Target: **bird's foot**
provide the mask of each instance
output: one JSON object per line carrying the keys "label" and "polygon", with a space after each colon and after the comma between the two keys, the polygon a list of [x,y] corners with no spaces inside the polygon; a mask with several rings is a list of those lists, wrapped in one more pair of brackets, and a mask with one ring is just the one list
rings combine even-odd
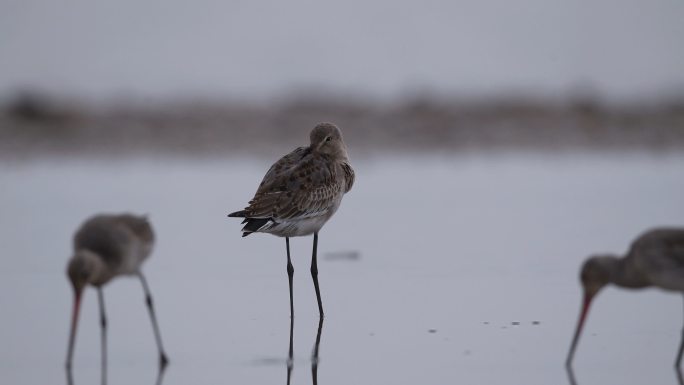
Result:
{"label": "bird's foot", "polygon": [[163,369],[169,364],[169,361],[165,353],[162,353],[160,356],[160,362],[159,360],[160,368]]}

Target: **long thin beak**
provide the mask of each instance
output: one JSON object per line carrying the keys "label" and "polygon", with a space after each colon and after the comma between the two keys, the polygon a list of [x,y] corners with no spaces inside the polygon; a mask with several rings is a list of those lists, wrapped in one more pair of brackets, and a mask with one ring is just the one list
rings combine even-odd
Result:
{"label": "long thin beak", "polygon": [[71,370],[71,366],[75,340],[76,332],[78,321],[82,291],[74,291],[74,298],[72,318],[68,349],[67,355],[66,368]]}
{"label": "long thin beak", "polygon": [[566,367],[571,368],[572,362],[574,355],[584,323],[592,300],[593,299],[593,295],[585,292],[580,314],[577,325],[576,331],[570,347],[566,361]]}

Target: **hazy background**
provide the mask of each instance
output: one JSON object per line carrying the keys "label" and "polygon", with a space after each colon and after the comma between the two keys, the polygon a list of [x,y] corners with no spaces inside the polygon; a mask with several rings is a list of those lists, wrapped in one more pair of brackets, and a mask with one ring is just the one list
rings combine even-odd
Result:
{"label": "hazy background", "polygon": [[297,145],[316,121],[329,120],[341,125],[357,155],[378,150],[458,151],[473,150],[556,151],[560,149],[611,151],[615,149],[677,150],[682,148],[684,125],[684,5],[679,1],[521,1],[397,2],[393,1],[325,2],[170,1],[66,2],[4,0],[0,14],[0,148],[3,158],[28,158],[44,155],[188,154],[218,157],[236,153],[271,154],[273,142],[288,148]]}
{"label": "hazy background", "polygon": [[301,90],[359,95],[393,99],[415,91],[486,97],[522,92],[558,98],[584,86],[607,100],[639,100],[681,92],[684,87],[684,22],[684,6],[679,0],[644,2],[636,0],[594,1],[404,1],[284,2],[274,1],[119,1],[115,2],[3,0],[0,18],[0,89],[5,94],[16,89],[28,88],[98,100],[131,97],[153,98],[224,97],[236,99],[266,99]]}
{"label": "hazy background", "polygon": [[[245,206],[271,163],[294,147],[307,144],[309,130],[319,121],[333,121],[342,128],[358,180],[320,236],[320,283],[327,316],[320,344],[319,384],[543,384],[567,382],[563,365],[581,298],[576,272],[584,258],[594,252],[624,252],[633,238],[650,226],[684,226],[684,1],[347,1],[343,2],[153,1],[63,1],[0,0],[0,319],[0,381],[15,384],[61,383],[72,294],[63,271],[71,252],[71,234],[92,213],[130,211],[149,214],[159,240],[145,268],[154,296],[162,333],[171,362],[163,384],[285,383],[289,327],[287,283],[283,240],[266,234],[240,238],[239,223],[224,216]],[[597,299],[575,359],[579,384],[677,384],[672,365],[682,324],[681,296],[650,289],[633,293],[608,287]],[[109,384],[150,384],[156,381],[154,342],[138,281],[120,278],[106,287],[109,322]],[[311,237],[292,241],[295,284],[294,384],[312,383],[310,356],[319,320],[308,269]],[[75,383],[98,383],[100,368],[96,297],[91,289],[85,295],[74,363]]]}

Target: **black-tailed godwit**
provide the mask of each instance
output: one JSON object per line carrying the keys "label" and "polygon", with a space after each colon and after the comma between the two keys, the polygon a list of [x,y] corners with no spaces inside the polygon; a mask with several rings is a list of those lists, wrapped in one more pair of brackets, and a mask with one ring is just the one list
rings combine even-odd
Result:
{"label": "black-tailed godwit", "polygon": [[[626,255],[621,258],[614,255],[598,255],[588,258],[584,263],[581,269],[580,277],[584,291],[583,302],[577,326],[566,361],[567,368],[571,366],[574,354],[591,301],[601,288],[610,283],[626,288],[635,289],[649,287],[658,287],[666,290],[684,292],[684,229],[668,228],[660,228],[648,231],[637,238],[632,244]],[[674,365],[678,368],[681,362],[684,349],[684,329],[682,329],[682,338]]]}
{"label": "black-tailed godwit", "polygon": [[292,280],[294,271],[290,258],[289,237],[313,235],[313,249],[310,269],[317,297],[320,318],[324,315],[318,280],[317,255],[318,232],[339,208],[343,197],[353,186],[355,175],[349,161],[346,147],[340,129],[331,123],[320,123],[310,132],[310,145],[306,147],[299,147],[273,164],[266,174],[246,209],[229,214],[229,217],[244,217],[243,237],[256,232],[268,233],[286,238],[287,268],[289,280],[290,304],[291,316],[293,316]]}
{"label": "black-tailed godwit", "polygon": [[102,370],[103,384],[106,380],[106,319],[103,286],[115,277],[122,275],[135,275],[140,279],[145,295],[145,299],[154,331],[159,354],[160,368],[165,367],[168,361],[162,345],[161,337],[154,310],[151,293],[140,266],[151,253],[154,241],[154,234],[151,226],[145,217],[128,214],[114,215],[101,214],[92,217],[84,222],[75,234],[73,242],[74,253],[67,266],[67,273],[74,290],[74,304],[66,363],[67,371],[71,369],[80,304],[84,288],[89,284],[97,289],[98,295],[101,328]]}

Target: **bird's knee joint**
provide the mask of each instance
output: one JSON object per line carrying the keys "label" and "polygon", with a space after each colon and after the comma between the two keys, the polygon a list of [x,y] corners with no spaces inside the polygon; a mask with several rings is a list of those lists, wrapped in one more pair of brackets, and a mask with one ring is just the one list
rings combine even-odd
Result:
{"label": "bird's knee joint", "polygon": [[169,361],[169,360],[165,353],[162,352],[160,356],[160,365],[163,369],[164,368],[168,365]]}
{"label": "bird's knee joint", "polygon": [[287,267],[287,271],[288,275],[292,276],[294,273],[294,268],[292,264],[290,263],[288,263]]}
{"label": "bird's knee joint", "polygon": [[315,277],[318,275],[318,269],[315,267],[311,267],[311,274],[314,278]]}
{"label": "bird's knee joint", "polygon": [[146,300],[145,301],[148,307],[152,307],[153,305],[152,297],[150,296],[146,296]]}

